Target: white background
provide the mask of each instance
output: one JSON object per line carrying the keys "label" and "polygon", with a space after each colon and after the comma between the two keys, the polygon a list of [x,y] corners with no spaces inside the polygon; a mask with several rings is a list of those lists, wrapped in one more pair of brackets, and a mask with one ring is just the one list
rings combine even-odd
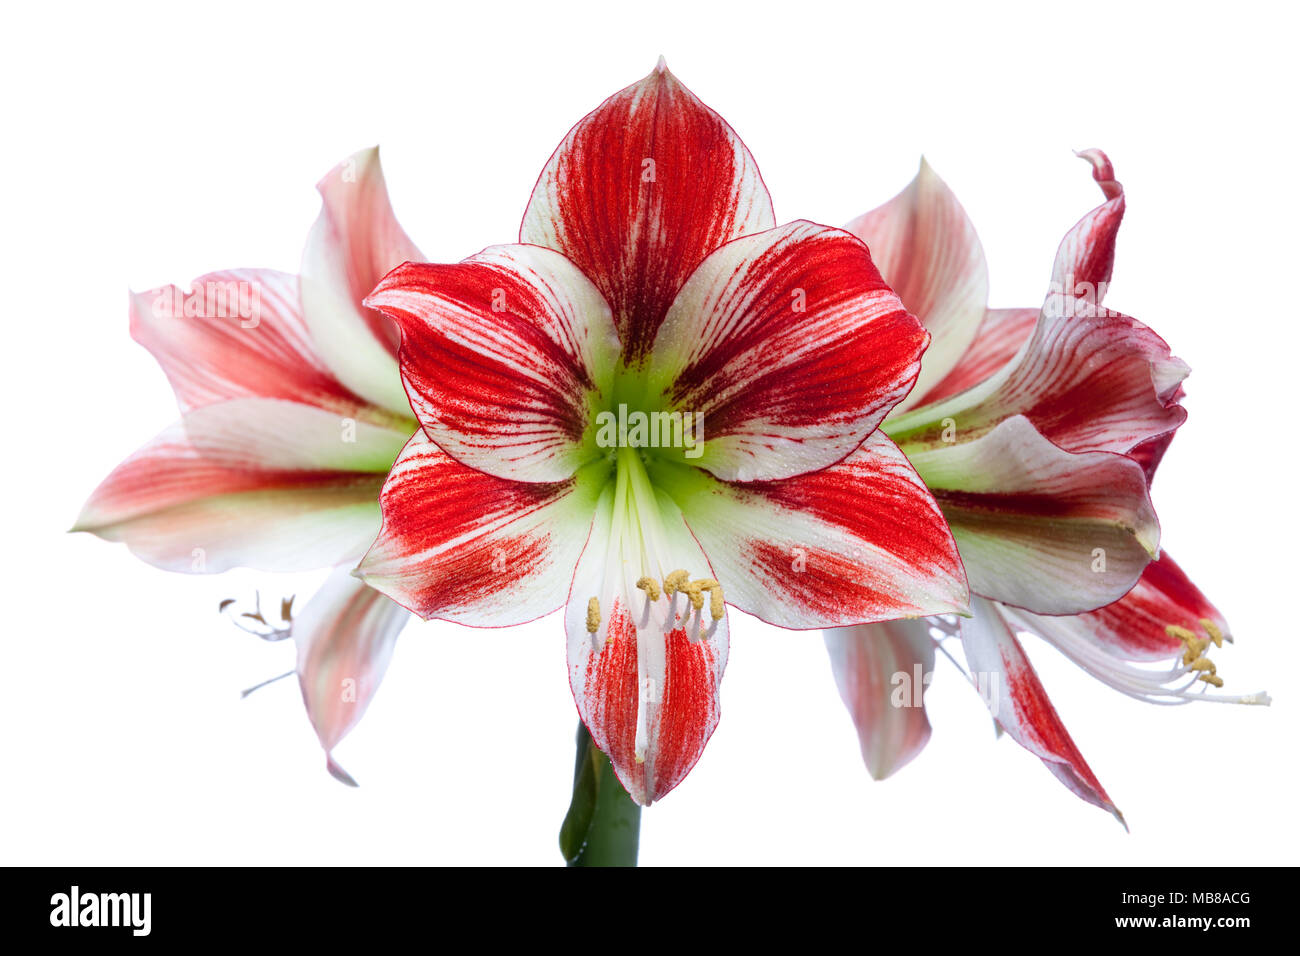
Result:
{"label": "white background", "polygon": [[1168,548],[1227,615],[1238,644],[1216,655],[1230,691],[1270,690],[1273,708],[1143,706],[1106,688],[1041,644],[1029,648],[1068,728],[1133,829],[1078,801],[1011,739],[996,740],[978,698],[941,662],[930,699],[935,738],[919,759],[885,784],[868,779],[817,633],[785,633],[736,614],[719,730],[688,780],[643,816],[643,864],[1295,863],[1297,774],[1295,426],[1297,148],[1293,13],[1281,5],[1041,5],[690,3],[311,5],[297,9],[225,2],[205,10],[11,7],[3,41],[4,420],[4,693],[0,695],[0,859],[7,863],[559,863],[555,834],[568,802],[575,721],[558,618],[511,631],[409,625],[370,713],[337,754],[363,786],[352,791],[331,780],[291,680],[240,701],[238,690],[292,666],[292,649],[241,635],[215,613],[220,598],[310,592],[320,575],[283,580],[241,571],[209,579],[166,574],[95,538],[64,534],[90,490],[119,460],[175,417],[164,376],[127,334],[126,294],[227,266],[295,269],[317,202],[314,181],[353,150],[379,142],[397,214],[428,257],[451,261],[513,237],[539,168],[574,121],[665,56],[672,70],[737,129],[758,160],[780,218],[842,223],[904,187],[923,152],[968,208],[987,249],[994,306],[1038,305],[1060,236],[1102,197],[1072,148],[1106,148],[1130,197],[1109,303],[1153,325],[1193,367],[1184,426],[1154,486]]}

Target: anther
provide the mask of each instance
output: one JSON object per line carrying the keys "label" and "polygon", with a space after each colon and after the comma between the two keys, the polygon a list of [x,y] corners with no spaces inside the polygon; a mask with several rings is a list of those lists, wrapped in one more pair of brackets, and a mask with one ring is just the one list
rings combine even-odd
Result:
{"label": "anther", "polygon": [[687,594],[690,600],[692,607],[697,611],[702,610],[704,602],[703,589],[698,582],[690,582],[679,589]]}
{"label": "anther", "polygon": [[660,588],[658,582],[653,577],[643,576],[636,583],[637,588],[645,591],[650,602],[656,602],[660,596]]}
{"label": "anther", "polygon": [[598,631],[601,619],[599,603],[597,597],[594,596],[589,599],[587,606],[586,625],[588,633],[594,634]]}
{"label": "anther", "polygon": [[1223,679],[1217,676],[1216,665],[1203,654],[1213,641],[1215,647],[1222,647],[1224,636],[1220,628],[1211,620],[1202,618],[1198,621],[1209,638],[1200,638],[1188,628],[1177,625],[1168,625],[1165,629],[1168,635],[1178,639],[1186,645],[1182,658],[1182,664],[1190,671],[1199,673],[1197,679],[1217,688],[1223,687]]}
{"label": "anther", "polygon": [[685,570],[679,569],[670,572],[663,580],[663,587],[664,593],[670,597],[680,590],[684,590],[684,587],[689,580],[690,574]]}
{"label": "anther", "polygon": [[1223,646],[1224,636],[1221,630],[1212,620],[1203,618],[1199,620],[1202,627],[1214,643],[1216,647],[1220,648]]}
{"label": "anther", "polygon": [[[725,612],[722,588],[717,580],[709,578],[703,578],[690,583],[692,602],[696,610],[701,610],[703,605],[702,592],[708,592],[710,596],[710,612],[713,620],[719,620],[723,617]],[[699,594],[698,604],[696,600],[696,594]]]}

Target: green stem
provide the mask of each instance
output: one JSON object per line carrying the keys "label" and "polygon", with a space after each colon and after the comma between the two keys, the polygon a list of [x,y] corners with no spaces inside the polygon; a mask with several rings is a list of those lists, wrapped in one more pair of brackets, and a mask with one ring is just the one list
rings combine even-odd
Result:
{"label": "green stem", "polygon": [[572,801],[560,831],[560,847],[568,866],[635,866],[637,859],[641,808],[630,797],[616,778],[610,760],[595,746],[585,726],[580,721],[577,736],[577,747]]}

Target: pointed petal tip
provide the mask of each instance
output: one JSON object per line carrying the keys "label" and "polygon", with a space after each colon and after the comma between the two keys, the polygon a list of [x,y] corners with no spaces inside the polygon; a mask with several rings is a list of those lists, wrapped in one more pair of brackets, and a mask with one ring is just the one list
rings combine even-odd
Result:
{"label": "pointed petal tip", "polygon": [[1088,148],[1074,151],[1076,156],[1090,163],[1092,167],[1094,180],[1098,183],[1108,201],[1122,195],[1123,191],[1121,184],[1115,181],[1113,165],[1105,152],[1097,148]]}
{"label": "pointed petal tip", "polygon": [[669,72],[667,66],[665,57],[661,54],[658,58],[653,72],[656,74],[661,75]]}
{"label": "pointed petal tip", "polygon": [[324,194],[334,180],[341,177],[346,173],[351,177],[343,181],[350,182],[355,176],[356,168],[378,163],[379,157],[379,145],[375,144],[355,151],[340,161],[333,164],[326,173],[318,179],[316,186],[318,192]]}
{"label": "pointed petal tip", "polygon": [[340,782],[350,787],[357,788],[360,786],[352,776],[345,771],[334,759],[331,754],[327,754],[327,769],[331,775]]}
{"label": "pointed petal tip", "polygon": [[[867,768],[869,776],[876,782],[883,782],[889,778],[903,766],[903,764],[874,764],[868,763]],[[904,764],[910,761],[910,756],[908,761],[904,761]]]}

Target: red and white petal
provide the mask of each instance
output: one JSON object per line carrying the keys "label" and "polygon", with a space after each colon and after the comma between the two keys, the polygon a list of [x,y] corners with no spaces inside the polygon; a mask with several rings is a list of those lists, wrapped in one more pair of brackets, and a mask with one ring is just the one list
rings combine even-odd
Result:
{"label": "red and white petal", "polygon": [[707,255],[730,239],[775,225],[770,199],[752,156],[724,120],[692,94],[661,62],[649,76],[614,95],[578,123],[556,150],[539,177],[521,226],[520,241],[549,247],[564,254],[593,280],[611,306],[627,359],[632,365],[647,353],[668,308],[687,277]]}
{"label": "red and white petal", "polygon": [[1187,413],[1173,401],[1188,370],[1157,334],[1136,320],[1083,301],[1051,296],[1042,311],[1035,329],[1014,359],[992,378],[951,398],[891,419],[885,430],[911,454],[915,447],[940,443],[949,421],[965,437],[984,433],[1011,416],[1024,415],[1048,439],[1068,451],[1104,451],[1124,453],[1145,442],[1178,429]]}
{"label": "red and white petal", "polygon": [[323,207],[308,237],[301,267],[301,293],[305,318],[321,356],[341,382],[363,398],[396,414],[409,415],[409,407],[398,374],[396,359],[398,340],[396,329],[381,315],[363,305],[363,300],[386,273],[406,261],[423,261],[423,257],[399,225],[392,210],[376,147],[355,153],[331,170],[318,184]]}
{"label": "red and white petal", "polygon": [[793,629],[812,629],[966,610],[967,584],[955,543],[931,495],[904,456],[887,438],[876,432],[843,462],[824,470],[777,482],[723,483],[699,470],[667,465],[652,472],[657,486],[666,489],[681,507],[690,528],[712,561],[729,603],[770,623]]}
{"label": "red and white petal", "polygon": [[915,382],[928,335],[878,273],[863,242],[844,231],[799,221],[731,242],[708,257],[691,276],[674,301],[656,339],[646,369],[648,394],[663,395],[664,408],[703,416],[704,446],[701,456],[689,461],[726,480],[782,479],[823,468],[844,458],[870,434]]}
{"label": "red and white petal", "polygon": [[269,270],[232,270],[208,274],[194,280],[188,293],[172,285],[130,296],[131,336],[153,354],[170,381],[182,411],[232,398],[259,397],[282,399],[343,411],[359,406],[359,400],[334,377],[321,357],[301,314],[297,277]]}
{"label": "red and white petal", "polygon": [[1024,417],[1016,416],[977,439],[929,448],[909,457],[938,503],[958,544],[972,592],[1043,614],[1069,614],[1094,609],[1119,599],[1136,583],[1147,563],[1158,553],[1159,528],[1141,466],[1124,456],[1101,452],[1070,454],[1043,438]]}
{"label": "red and white petal", "polygon": [[1003,606],[1004,617],[1014,627],[1048,642],[1095,678],[1126,695],[1150,703],[1177,704],[1206,700],[1244,704],[1270,704],[1268,693],[1208,694],[1207,677],[1222,686],[1222,680],[1211,667],[1208,675],[1201,668],[1220,644],[1233,640],[1222,616],[1167,555],[1148,565],[1139,583],[1120,600],[1096,611],[1077,615],[1043,616]]}
{"label": "red and white petal", "polygon": [[986,312],[974,339],[950,372],[922,395],[917,388],[912,392],[921,396],[915,401],[908,400],[910,406],[918,408],[949,398],[990,378],[1010,362],[1033,333],[1039,316],[1039,309],[1016,308],[1012,309],[991,309]]}
{"label": "red and white petal", "polygon": [[383,529],[356,571],[367,583],[423,618],[437,618],[477,626],[504,626],[528,622],[558,608],[588,534],[600,482],[584,476],[557,483],[518,482],[493,476],[461,464],[419,431],[407,443],[384,484],[382,493]]}
{"label": "red and white petal", "polygon": [[597,453],[593,424],[596,408],[608,404],[619,345],[608,307],[595,286],[563,255],[534,245],[494,246],[456,265],[408,264],[390,272],[366,301],[395,320],[402,330],[401,371],[413,407],[427,434],[459,462],[502,478],[538,482],[562,481]]}
{"label": "red and white petal", "polygon": [[1123,824],[1123,817],[1113,803],[1071,739],[1017,638],[992,602],[977,598],[970,605],[975,616],[961,621],[961,637],[969,669],[980,692],[996,721],[1014,740],[1039,758],[1065,786],[1082,799],[1111,813]]}
{"label": "red and white petal", "polygon": [[73,529],[127,544],[134,554],[155,566],[174,571],[213,573],[241,565],[269,571],[298,571],[355,561],[372,541],[380,523],[378,499],[382,475],[305,469],[268,469],[213,461],[195,449],[182,423],[174,424],[119,465],[91,495]]}
{"label": "red and white petal", "polygon": [[1119,601],[1088,613],[1062,617],[1043,617],[1021,613],[1017,615],[1029,628],[1051,642],[1056,634],[1066,632],[1124,660],[1149,662],[1166,661],[1185,650],[1185,643],[1166,630],[1171,626],[1185,629],[1205,639],[1216,633],[1226,640],[1232,640],[1226,620],[1167,553],[1148,564],[1139,582]]}
{"label": "red and white petal", "polygon": [[926,620],[899,620],[825,630],[824,635],[838,689],[857,729],[863,759],[873,779],[883,780],[910,762],[927,744],[931,731],[924,704],[924,695],[935,666],[935,643]]}
{"label": "red and white petal", "polygon": [[1088,149],[1076,154],[1091,164],[1094,177],[1106,198],[1105,202],[1088,213],[1067,233],[1058,250],[1053,270],[1052,294],[1082,298],[1096,306],[1104,299],[1113,269],[1117,233],[1125,211],[1125,196],[1121,184],[1114,180],[1113,168],[1105,153],[1097,149]]}
{"label": "red and white petal", "polygon": [[1155,473],[1176,433],[1172,431],[1141,443],[1126,453],[1144,469],[1149,485],[1153,481]]}
{"label": "red and white petal", "polygon": [[325,471],[386,474],[415,426],[409,422],[403,430],[349,417],[311,405],[277,399],[241,398],[195,408],[182,419],[190,445],[210,463],[239,470],[284,471]]}
{"label": "red and white petal", "polygon": [[292,635],[297,651],[297,674],[308,716],[325,751],[329,772],[342,782],[355,786],[355,781],[335,761],[331,751],[360,721],[383,679],[399,632],[410,617],[408,611],[356,579],[346,567],[335,570],[319,591],[307,603],[293,623]]}
{"label": "red and white petal", "polygon": [[874,263],[908,310],[917,316],[932,337],[914,391],[899,403],[900,410],[919,405],[921,398],[952,371],[972,343],[985,316],[988,293],[987,265],[975,228],[950,189],[923,158],[918,173],[909,186],[887,203],[853,220],[846,228],[869,246]]}
{"label": "red and white petal", "polygon": [[[663,582],[674,571],[683,570],[693,581],[715,577],[706,556],[683,522],[681,513],[665,495],[645,489],[635,504],[617,495],[611,485],[601,497],[589,539],[574,574],[565,616],[571,688],[581,717],[598,747],[610,757],[615,773],[632,798],[643,806],[658,800],[680,783],[698,760],[720,717],[719,688],[728,655],[728,624],[724,607],[714,620],[709,595],[696,610],[685,593],[663,594]],[[643,576],[655,579],[656,599],[636,584]]]}

